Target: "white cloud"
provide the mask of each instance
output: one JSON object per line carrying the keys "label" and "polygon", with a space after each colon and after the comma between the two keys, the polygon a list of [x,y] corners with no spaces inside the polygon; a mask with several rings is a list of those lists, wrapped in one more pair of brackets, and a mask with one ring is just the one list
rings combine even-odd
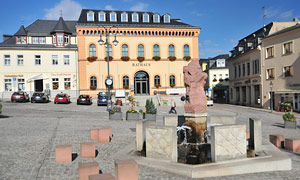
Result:
{"label": "white cloud", "polygon": [[277,9],[272,8],[269,8],[265,9],[265,10],[264,14],[266,18],[271,18],[278,15],[279,14],[279,10]]}
{"label": "white cloud", "polygon": [[114,8],[110,5],[106,5],[105,8],[107,10],[114,10]]}
{"label": "white cloud", "polygon": [[289,10],[289,11],[284,12],[280,14],[280,17],[283,18],[288,18],[292,17],[293,13],[293,10]]}
{"label": "white cloud", "polygon": [[139,3],[136,5],[131,7],[130,10],[133,11],[147,11],[147,9],[149,5],[150,4],[143,3]]}
{"label": "white cloud", "polygon": [[62,0],[52,8],[48,9],[45,9],[46,15],[45,13],[45,17],[46,19],[57,20],[60,16],[62,10],[62,15],[65,20],[76,20],[78,19],[82,9],[82,6],[78,3],[76,1],[68,0]]}

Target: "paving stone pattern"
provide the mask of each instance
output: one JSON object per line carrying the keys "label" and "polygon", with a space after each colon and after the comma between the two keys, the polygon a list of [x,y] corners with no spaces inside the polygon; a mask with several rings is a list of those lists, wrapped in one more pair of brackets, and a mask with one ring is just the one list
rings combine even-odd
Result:
{"label": "paving stone pattern", "polygon": [[[107,112],[105,107],[98,107],[94,104],[90,106],[77,106],[76,103],[54,105],[52,101],[48,104],[15,103],[1,102],[3,105],[2,115],[0,117],[0,180],[24,179],[31,180],[74,180],[78,179],[78,162],[97,162],[102,173],[112,173],[114,176],[114,161],[119,155],[120,150],[124,149],[131,143],[135,141],[135,133],[130,129],[135,128],[135,121],[109,121]],[[223,115],[237,115],[237,123],[244,124],[248,127],[248,121],[249,117],[255,117],[262,120],[262,127],[263,143],[268,143],[269,139],[269,134],[282,134],[287,138],[300,138],[300,129],[284,129],[281,114],[254,110],[250,108],[228,105],[216,105],[213,107],[208,108],[208,114]],[[204,179],[244,179],[248,180],[263,179],[299,179],[300,175],[300,153],[293,153],[289,151],[281,150],[291,157],[293,170],[289,171],[260,173],[221,177],[209,178]],[[113,141],[109,144],[100,144],[95,141],[96,147],[98,154],[95,159],[88,159],[80,158],[80,143],[85,142],[91,142],[89,131],[90,129],[106,127],[109,126],[113,127]],[[139,166],[139,176],[141,180],[188,180],[189,178],[170,173],[164,172],[158,169],[154,169],[144,166]],[[72,144],[72,151],[78,155],[76,159],[71,163],[55,163],[55,146],[64,144]],[[169,106],[158,107],[158,124],[162,124],[162,118],[169,110]],[[178,114],[183,114],[183,107],[177,107]],[[122,107],[124,113],[129,107]]]}

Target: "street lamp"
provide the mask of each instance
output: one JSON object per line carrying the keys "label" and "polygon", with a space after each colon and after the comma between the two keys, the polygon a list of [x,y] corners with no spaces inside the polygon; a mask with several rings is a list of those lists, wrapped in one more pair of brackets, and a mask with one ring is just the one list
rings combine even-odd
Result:
{"label": "street lamp", "polygon": [[269,85],[270,87],[270,104],[271,114],[273,110],[273,105],[272,107],[273,103],[272,93],[273,83],[271,80]]}
{"label": "street lamp", "polygon": [[[113,80],[111,76],[110,77],[109,64],[110,59],[109,56],[109,36],[111,28],[111,26],[104,26],[106,40],[104,41],[102,38],[102,33],[100,33],[100,41],[99,39],[98,43],[100,46],[103,45],[105,46],[106,50],[107,65],[108,73],[107,77],[105,81],[105,84],[108,90],[108,96],[107,111],[111,111],[112,109],[111,93],[110,92],[111,89],[113,84]],[[115,46],[118,45],[119,42],[116,39],[116,31],[115,33],[115,38],[112,42]]]}

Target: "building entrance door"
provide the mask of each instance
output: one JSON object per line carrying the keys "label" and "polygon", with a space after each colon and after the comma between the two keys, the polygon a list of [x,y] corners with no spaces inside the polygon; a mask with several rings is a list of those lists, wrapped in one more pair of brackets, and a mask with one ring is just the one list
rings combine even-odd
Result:
{"label": "building entrance door", "polygon": [[135,95],[149,95],[149,77],[147,73],[143,71],[140,71],[136,73],[134,77],[134,89]]}
{"label": "building entrance door", "polygon": [[39,79],[41,80],[35,80],[34,82],[35,92],[43,92],[43,79]]}

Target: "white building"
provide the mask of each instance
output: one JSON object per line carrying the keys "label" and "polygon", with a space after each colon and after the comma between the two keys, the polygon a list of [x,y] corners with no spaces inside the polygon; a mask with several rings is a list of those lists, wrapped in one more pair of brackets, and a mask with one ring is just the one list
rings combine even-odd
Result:
{"label": "white building", "polygon": [[3,37],[4,41],[0,45],[0,83],[0,88],[1,98],[8,98],[11,96],[12,92],[22,90],[31,94],[35,91],[41,92],[46,90],[50,91],[52,97],[59,92],[65,92],[74,97],[78,95],[78,76],[77,69],[78,64],[77,39],[75,27],[77,21],[64,21],[62,17],[58,21],[50,20],[37,20],[26,28],[22,25],[17,33],[13,35],[4,35]]}

